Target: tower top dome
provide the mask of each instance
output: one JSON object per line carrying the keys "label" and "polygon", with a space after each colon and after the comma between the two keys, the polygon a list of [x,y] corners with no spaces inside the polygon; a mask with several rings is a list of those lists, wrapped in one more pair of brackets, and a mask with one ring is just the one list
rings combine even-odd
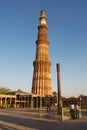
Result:
{"label": "tower top dome", "polygon": [[46,15],[46,11],[45,10],[41,10],[40,20],[39,18],[40,22],[40,24],[46,24],[46,19],[47,21]]}

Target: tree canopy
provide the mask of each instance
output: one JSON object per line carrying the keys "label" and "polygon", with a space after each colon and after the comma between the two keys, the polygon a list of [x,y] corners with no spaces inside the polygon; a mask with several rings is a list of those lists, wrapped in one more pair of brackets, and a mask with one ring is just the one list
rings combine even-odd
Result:
{"label": "tree canopy", "polygon": [[0,94],[6,94],[10,92],[12,91],[8,88],[4,87],[0,87]]}

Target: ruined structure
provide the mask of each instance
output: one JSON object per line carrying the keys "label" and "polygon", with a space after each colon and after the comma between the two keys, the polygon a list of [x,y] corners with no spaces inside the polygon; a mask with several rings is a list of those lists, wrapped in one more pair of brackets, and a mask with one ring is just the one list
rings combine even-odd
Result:
{"label": "ruined structure", "polygon": [[46,19],[47,21],[46,14],[46,13],[43,9],[41,12],[41,15],[39,19],[40,23],[38,27],[38,34],[36,42],[36,55],[35,59],[33,63],[34,70],[33,74],[32,87],[32,93],[34,94],[48,96],[48,95],[52,95],[52,89],[51,80],[51,76],[50,72],[51,62],[49,58],[49,52],[48,48],[49,44],[48,35],[48,28],[46,24]]}

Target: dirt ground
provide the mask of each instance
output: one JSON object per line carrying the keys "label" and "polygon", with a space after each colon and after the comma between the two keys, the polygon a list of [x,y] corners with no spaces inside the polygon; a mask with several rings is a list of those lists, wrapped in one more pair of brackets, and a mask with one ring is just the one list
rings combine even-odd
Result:
{"label": "dirt ground", "polygon": [[55,118],[59,115],[55,115],[54,117],[54,113],[48,112],[47,114],[46,110],[34,109],[12,109],[8,108],[10,109],[0,109],[0,130],[86,130],[87,128],[87,110],[82,111],[82,116],[81,118],[77,120],[78,119],[72,120],[68,120],[62,121],[58,118]]}

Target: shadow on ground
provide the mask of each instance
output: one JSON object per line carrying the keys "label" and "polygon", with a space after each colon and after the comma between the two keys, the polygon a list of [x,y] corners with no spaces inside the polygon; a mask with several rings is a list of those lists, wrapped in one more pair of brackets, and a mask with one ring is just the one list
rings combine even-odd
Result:
{"label": "shadow on ground", "polygon": [[[49,120],[47,116],[47,118],[31,118],[35,116],[32,116],[32,117],[28,115],[28,111],[27,110],[27,115],[25,118],[26,110],[24,114],[24,110],[22,115],[22,111],[18,112],[20,113],[14,116],[11,112],[11,115],[7,115],[3,113],[3,115],[1,111],[0,112],[0,126],[1,130],[59,130],[57,129],[62,130],[77,130],[75,129],[82,130],[86,130],[87,126],[87,120],[75,120],[65,121],[53,120]],[[9,110],[5,112],[10,112],[10,110]],[[15,110],[14,112],[16,112]]]}

